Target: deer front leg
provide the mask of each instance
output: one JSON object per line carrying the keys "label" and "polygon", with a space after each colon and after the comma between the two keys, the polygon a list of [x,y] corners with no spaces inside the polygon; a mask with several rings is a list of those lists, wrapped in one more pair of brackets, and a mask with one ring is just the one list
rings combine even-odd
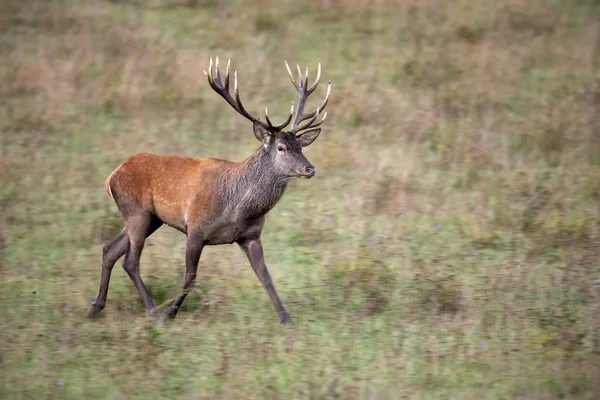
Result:
{"label": "deer front leg", "polygon": [[203,247],[203,241],[196,235],[192,234],[188,234],[186,249],[186,271],[183,289],[182,293],[179,297],[167,311],[166,316],[167,319],[171,319],[175,317],[187,295],[195,283],[199,261]]}
{"label": "deer front leg", "polygon": [[258,278],[265,288],[275,308],[278,313],[281,324],[293,324],[290,316],[283,306],[272,281],[264,260],[263,248],[260,239],[256,239],[245,239],[238,242],[239,245],[246,255],[250,263]]}

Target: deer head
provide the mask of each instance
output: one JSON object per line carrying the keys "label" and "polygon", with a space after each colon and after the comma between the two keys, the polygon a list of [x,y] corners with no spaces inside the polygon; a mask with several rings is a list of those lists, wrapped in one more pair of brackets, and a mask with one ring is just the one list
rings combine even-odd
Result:
{"label": "deer head", "polygon": [[[295,80],[287,62],[285,64],[291,79],[298,93],[298,106],[294,112],[294,104],[292,104],[289,115],[285,121],[277,125],[273,124],[268,116],[268,111],[265,107],[265,122],[255,117],[246,111],[240,99],[238,87],[237,71],[234,71],[234,98],[229,91],[229,76],[230,61],[228,61],[224,81],[221,80],[218,56],[215,61],[215,74],[213,78],[213,61],[211,57],[208,72],[204,71],[210,85],[233,108],[244,117],[253,122],[254,135],[263,145],[263,156],[267,157],[278,174],[287,177],[300,177],[309,179],[315,175],[317,169],[306,159],[301,149],[313,143],[320,133],[321,129],[316,127],[322,124],[328,114],[323,111],[327,104],[331,89],[331,81],[329,83],[325,99],[317,109],[307,114],[303,113],[305,104],[308,97],[317,88],[321,73],[321,66],[319,62],[317,76],[313,84],[308,88],[308,67],[303,77],[298,65],[298,81]],[[290,130],[285,129],[291,123]],[[322,113],[321,119],[317,120]]]}

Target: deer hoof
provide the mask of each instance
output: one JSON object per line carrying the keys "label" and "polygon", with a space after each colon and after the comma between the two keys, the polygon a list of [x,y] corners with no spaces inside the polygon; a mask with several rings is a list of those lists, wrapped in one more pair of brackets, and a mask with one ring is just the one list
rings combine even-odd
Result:
{"label": "deer hoof", "polygon": [[293,325],[292,319],[291,318],[288,312],[284,310],[279,313],[279,317],[281,325]]}
{"label": "deer hoof", "polygon": [[92,318],[96,316],[105,306],[105,304],[98,304],[94,302],[88,310],[87,315],[88,318]]}
{"label": "deer hoof", "polygon": [[179,308],[176,306],[172,306],[166,311],[165,316],[165,320],[169,320],[173,319],[176,315],[178,311]]}

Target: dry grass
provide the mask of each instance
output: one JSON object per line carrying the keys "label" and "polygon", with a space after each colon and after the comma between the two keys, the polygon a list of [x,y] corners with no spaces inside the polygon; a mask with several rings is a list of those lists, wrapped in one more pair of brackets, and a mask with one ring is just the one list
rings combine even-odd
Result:
{"label": "dry grass", "polygon": [[[332,398],[439,398],[595,398],[599,390],[600,326],[597,319],[600,291],[598,203],[600,196],[600,10],[595,2],[533,1],[314,1],[303,4],[291,1],[243,0],[227,3],[205,0],[101,1],[43,1],[8,1],[0,12],[0,134],[0,297],[3,303],[0,363],[4,372],[0,395],[9,398]],[[84,312],[97,291],[101,244],[121,228],[117,213],[103,191],[103,178],[128,155],[140,151],[243,160],[257,147],[247,124],[209,89],[202,72],[211,56],[231,57],[240,75],[241,94],[248,108],[256,112],[266,105],[275,118],[283,116],[294,96],[282,60],[315,68],[319,60],[334,86],[324,133],[305,153],[320,171],[318,179],[293,183],[268,220],[264,235],[270,269],[299,329],[292,333],[277,326],[276,317],[240,251],[227,246],[209,249],[202,257],[198,287],[175,322],[164,326],[147,320],[134,288],[123,273],[115,272],[103,320],[85,321]],[[165,305],[181,289],[184,242],[181,235],[164,229],[149,240],[142,261],[142,271],[156,302]]]}

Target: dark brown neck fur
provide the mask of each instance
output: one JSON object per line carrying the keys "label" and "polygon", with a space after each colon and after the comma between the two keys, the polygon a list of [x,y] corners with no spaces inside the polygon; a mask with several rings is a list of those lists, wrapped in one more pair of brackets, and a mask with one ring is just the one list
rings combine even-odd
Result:
{"label": "dark brown neck fur", "polygon": [[222,194],[221,200],[224,205],[223,212],[228,213],[232,219],[238,219],[253,220],[261,217],[271,210],[281,198],[292,176],[280,173],[276,169],[271,154],[262,147],[247,159],[235,165],[225,174],[220,183],[219,188]]}

